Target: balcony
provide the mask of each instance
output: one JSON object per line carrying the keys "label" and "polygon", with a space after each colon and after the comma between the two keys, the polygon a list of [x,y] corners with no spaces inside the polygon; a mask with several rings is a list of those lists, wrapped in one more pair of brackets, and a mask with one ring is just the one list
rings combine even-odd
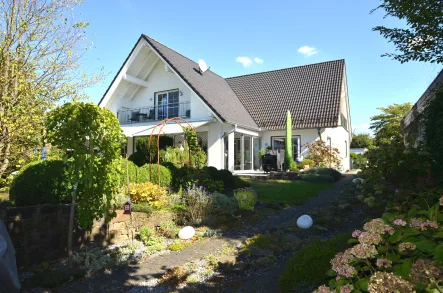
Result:
{"label": "balcony", "polygon": [[183,102],[181,103],[174,103],[164,104],[146,107],[140,108],[135,109],[123,108],[117,112],[117,116],[121,124],[144,123],[154,121],[158,121],[166,119],[175,117],[190,118],[190,102]]}

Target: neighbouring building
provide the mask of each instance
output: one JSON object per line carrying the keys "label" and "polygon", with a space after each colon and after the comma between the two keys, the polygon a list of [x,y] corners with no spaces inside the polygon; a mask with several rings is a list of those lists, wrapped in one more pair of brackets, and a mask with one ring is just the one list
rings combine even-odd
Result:
{"label": "neighbouring building", "polygon": [[[309,150],[305,149],[305,144],[321,139],[329,145],[338,149],[342,158],[340,169],[346,170],[350,169],[349,149],[351,138],[351,124],[345,61],[339,60],[227,78],[223,78],[210,70],[203,72],[195,62],[146,35],[142,34],[99,103],[100,107],[106,107],[117,115],[127,139],[127,154],[134,152],[137,139],[150,135],[157,123],[165,118],[180,117],[185,119],[196,129],[199,139],[207,153],[208,165],[221,169],[240,172],[260,169],[259,150],[268,149],[278,154],[279,161],[283,162],[285,146],[286,111],[291,110],[293,126],[292,134],[293,158],[308,157]],[[175,124],[168,124],[162,130],[161,134],[171,136],[175,146],[180,146],[184,140],[181,127]]]}
{"label": "neighbouring building", "polygon": [[435,91],[443,86],[443,69],[431,83],[423,94],[408,113],[401,121],[401,126],[405,145],[411,145],[416,146],[419,142],[423,140],[424,129],[423,120],[424,110],[428,102],[435,97]]}

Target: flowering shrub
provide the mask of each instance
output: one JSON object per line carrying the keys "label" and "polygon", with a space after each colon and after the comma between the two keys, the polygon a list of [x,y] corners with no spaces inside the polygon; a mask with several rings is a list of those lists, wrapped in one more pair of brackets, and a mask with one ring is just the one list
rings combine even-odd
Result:
{"label": "flowering shrub", "polygon": [[183,201],[186,210],[189,214],[189,219],[192,224],[200,224],[204,222],[209,216],[212,210],[212,202],[208,193],[201,187],[192,187],[194,188],[189,188],[183,197]]}
{"label": "flowering shrub", "polygon": [[389,213],[384,213],[382,219],[375,219],[365,224],[362,231],[357,230],[352,233],[354,246],[336,255],[331,261],[332,269],[329,276],[333,277],[329,282],[329,287],[321,286],[314,292],[369,292],[373,293],[386,292],[443,292],[443,205],[439,201],[427,210],[420,210],[412,209],[406,214],[402,216],[395,216]]}
{"label": "flowering shrub", "polygon": [[156,208],[160,208],[165,204],[167,200],[166,195],[166,190],[162,187],[150,182],[146,182],[142,183],[130,183],[130,196],[133,203],[145,202],[149,203],[152,207]]}
{"label": "flowering shrub", "polygon": [[317,140],[307,144],[305,146],[309,151],[309,157],[314,163],[316,167],[338,167],[340,163],[341,159],[339,151],[337,148],[333,148],[329,146],[322,140]]}
{"label": "flowering shrub", "polygon": [[239,208],[242,210],[248,210],[253,211],[255,205],[257,201],[257,196],[253,188],[242,188],[242,189],[238,189],[234,190],[234,197],[237,199]]}

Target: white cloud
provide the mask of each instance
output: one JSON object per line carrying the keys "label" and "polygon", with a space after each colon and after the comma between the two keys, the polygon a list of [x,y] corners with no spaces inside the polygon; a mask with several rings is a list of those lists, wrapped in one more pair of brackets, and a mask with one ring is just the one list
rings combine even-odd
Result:
{"label": "white cloud", "polygon": [[238,62],[242,64],[244,68],[250,67],[252,65],[253,61],[248,57],[246,57],[240,56],[236,58],[236,62]]}
{"label": "white cloud", "polygon": [[258,57],[255,57],[254,60],[257,64],[261,64],[265,61],[264,60]]}
{"label": "white cloud", "polygon": [[307,46],[303,46],[299,48],[298,51],[300,53],[307,57],[309,57],[313,55],[318,54],[318,50],[316,48]]}

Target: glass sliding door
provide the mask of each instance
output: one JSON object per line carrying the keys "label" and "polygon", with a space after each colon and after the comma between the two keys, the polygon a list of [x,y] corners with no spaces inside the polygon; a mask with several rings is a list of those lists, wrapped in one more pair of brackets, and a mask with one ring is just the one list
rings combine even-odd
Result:
{"label": "glass sliding door", "polygon": [[160,93],[157,93],[156,101],[157,103],[157,118],[158,120],[162,120],[168,118],[178,117],[179,115],[179,91],[177,90],[173,90],[173,91],[164,92]]}
{"label": "glass sliding door", "polygon": [[[286,149],[286,138],[282,136],[280,137],[272,137],[272,148],[273,152],[277,155],[277,162],[278,168],[281,168],[283,163],[284,163],[284,156]],[[294,160],[298,157],[300,156],[300,136],[293,136],[292,139],[292,156]]]}

